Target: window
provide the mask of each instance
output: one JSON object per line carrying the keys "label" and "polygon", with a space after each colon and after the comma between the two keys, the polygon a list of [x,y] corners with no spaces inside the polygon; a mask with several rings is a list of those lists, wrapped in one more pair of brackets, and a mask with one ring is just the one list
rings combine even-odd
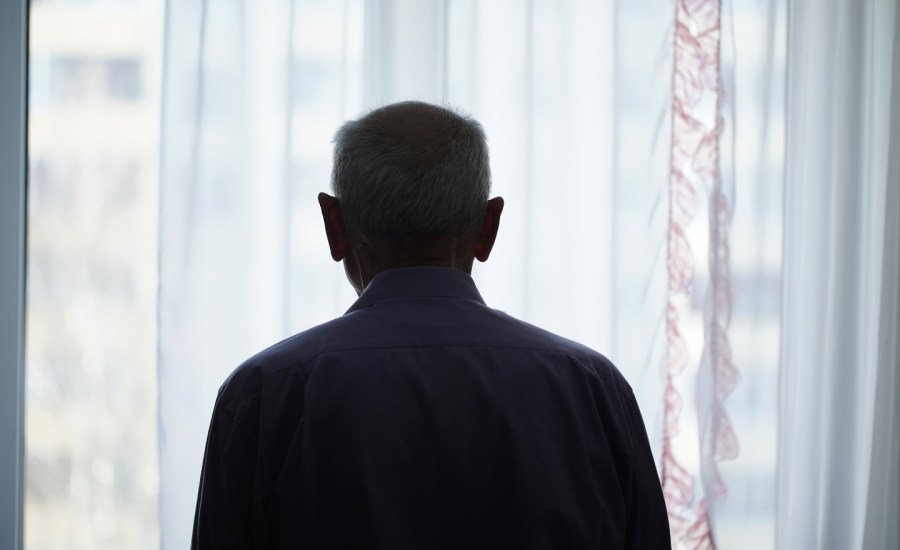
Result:
{"label": "window", "polygon": [[28,274],[26,364],[26,433],[25,548],[158,548],[156,394],[156,237],[160,59],[162,45],[160,0],[55,2],[47,0],[31,3],[31,67],[29,129]]}
{"label": "window", "polygon": [[[551,2],[508,3],[449,0],[439,14],[423,1],[403,12],[367,10],[377,2],[297,0],[288,15],[281,8],[208,2],[202,47],[193,5],[171,3],[173,32],[163,33],[163,0],[42,0],[31,2],[30,65],[26,434],[27,438],[26,547],[145,548],[182,546],[190,525],[206,426],[216,388],[240,360],[281,337],[306,328],[348,307],[353,295],[326,257],[314,195],[328,186],[331,135],[341,121],[382,100],[433,93],[471,112],[485,124],[492,149],[495,190],[509,201],[494,258],[477,277],[488,303],[607,352],[635,385],[654,443],[661,430],[658,332],[664,283],[665,198],[670,80],[670,14],[649,1],[571,3],[566,10]],[[779,335],[781,116],[777,103],[784,55],[778,37],[772,59],[767,59],[767,4],[734,1],[736,74],[732,124],[739,126],[732,161],[740,200],[732,226],[733,351],[744,380],[726,401],[743,452],[736,461],[721,463],[730,494],[718,511],[721,548],[770,547],[774,526],[776,373]],[[706,250],[703,205],[689,232],[697,274],[682,326],[695,370],[702,353]],[[696,420],[688,410],[682,416],[684,462],[696,465]],[[174,266],[175,292],[159,296],[160,258]],[[170,148],[172,173],[160,174],[160,143]],[[167,80],[185,88],[163,90],[163,51],[169,51]],[[418,62],[439,72],[405,70]],[[159,314],[170,334],[157,334]],[[179,328],[194,332],[179,341]]]}

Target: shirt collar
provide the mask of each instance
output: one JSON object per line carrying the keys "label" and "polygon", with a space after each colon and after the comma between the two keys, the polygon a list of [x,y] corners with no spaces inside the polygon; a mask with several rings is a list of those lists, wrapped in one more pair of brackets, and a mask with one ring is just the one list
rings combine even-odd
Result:
{"label": "shirt collar", "polygon": [[463,271],[454,268],[429,266],[392,269],[380,272],[372,279],[363,292],[347,312],[348,313],[373,305],[379,302],[401,298],[441,297],[471,300],[485,304],[471,276]]}

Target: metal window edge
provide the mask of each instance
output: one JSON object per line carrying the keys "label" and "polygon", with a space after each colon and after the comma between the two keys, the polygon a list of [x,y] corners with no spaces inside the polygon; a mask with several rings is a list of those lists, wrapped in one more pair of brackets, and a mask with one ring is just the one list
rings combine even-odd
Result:
{"label": "metal window edge", "polygon": [[5,0],[0,3],[0,113],[0,442],[0,548],[21,549],[24,543],[24,375],[26,214],[27,116],[28,0]]}

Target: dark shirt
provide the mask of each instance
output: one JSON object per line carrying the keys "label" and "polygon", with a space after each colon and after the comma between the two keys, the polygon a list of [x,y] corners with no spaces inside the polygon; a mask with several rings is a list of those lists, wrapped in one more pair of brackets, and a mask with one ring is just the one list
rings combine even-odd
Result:
{"label": "dark shirt", "polygon": [[280,342],[243,363],[221,387],[211,421],[194,524],[193,548],[567,549],[572,548],[670,548],[666,510],[643,422],[631,388],[610,361],[595,351],[486,307],[470,276],[452,268],[392,269],[378,274],[346,315]]}

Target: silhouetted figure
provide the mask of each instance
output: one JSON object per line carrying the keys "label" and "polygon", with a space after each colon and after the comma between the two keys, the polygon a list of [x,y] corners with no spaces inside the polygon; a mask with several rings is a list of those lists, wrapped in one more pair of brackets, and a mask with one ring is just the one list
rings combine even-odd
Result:
{"label": "silhouetted figure", "polygon": [[256,355],[237,368],[220,389],[209,432],[193,532],[193,548],[569,549],[670,548],[664,501],[642,419],[631,388],[611,362],[597,352],[486,307],[470,275],[473,260],[487,261],[493,247],[504,202],[499,197],[488,200],[490,187],[488,151],[483,130],[475,120],[432,105],[412,102],[389,105],[346,124],[336,133],[332,182],[335,196],[318,195],[332,258],[342,262],[359,298],[344,316],[289,338]]}

